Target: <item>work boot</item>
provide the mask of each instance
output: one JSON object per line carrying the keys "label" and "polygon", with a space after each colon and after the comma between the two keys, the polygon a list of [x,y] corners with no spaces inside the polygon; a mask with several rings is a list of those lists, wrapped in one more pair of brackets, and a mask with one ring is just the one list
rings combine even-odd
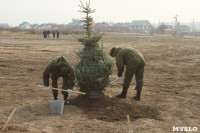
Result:
{"label": "work boot", "polygon": [[58,100],[58,94],[53,93],[54,100]]}
{"label": "work boot", "polygon": [[116,97],[120,98],[124,98],[125,99],[126,98],[127,90],[128,89],[124,89],[123,88],[122,93],[116,95]]}
{"label": "work boot", "polygon": [[132,97],[137,101],[140,101],[140,97],[141,91],[137,91],[137,92],[136,96]]}
{"label": "work boot", "polygon": [[65,100],[64,104],[67,105],[69,104],[69,100],[67,100],[69,99]]}
{"label": "work boot", "polygon": [[125,99],[126,97],[126,95],[122,93],[116,95],[117,98],[121,98]]}
{"label": "work boot", "polygon": [[65,105],[69,104],[68,95],[69,94],[63,94],[64,99],[65,103],[64,102]]}

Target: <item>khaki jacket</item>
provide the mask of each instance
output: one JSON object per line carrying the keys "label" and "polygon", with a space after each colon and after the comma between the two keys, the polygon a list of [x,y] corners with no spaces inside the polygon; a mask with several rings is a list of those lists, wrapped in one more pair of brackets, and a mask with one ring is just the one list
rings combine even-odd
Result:
{"label": "khaki jacket", "polygon": [[44,86],[49,86],[49,82],[50,74],[52,79],[52,80],[57,79],[59,77],[63,77],[63,87],[70,87],[65,89],[72,89],[74,86],[74,82],[75,78],[73,69],[72,68],[68,62],[67,61],[65,57],[61,56],[58,56],[56,57],[50,62],[46,68],[43,73],[43,80]]}
{"label": "khaki jacket", "polygon": [[124,65],[126,65],[126,70],[130,70],[138,67],[143,66],[145,65],[145,61],[143,55],[137,50],[133,48],[117,48],[115,54],[114,52],[116,59],[116,65],[118,69],[118,77],[121,77],[124,70]]}

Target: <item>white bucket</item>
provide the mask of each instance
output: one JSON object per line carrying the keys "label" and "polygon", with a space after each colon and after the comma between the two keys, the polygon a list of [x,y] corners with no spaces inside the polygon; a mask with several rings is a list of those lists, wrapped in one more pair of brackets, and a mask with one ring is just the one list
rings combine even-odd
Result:
{"label": "white bucket", "polygon": [[62,100],[50,100],[51,114],[59,114],[59,115],[63,114],[64,102],[66,101]]}

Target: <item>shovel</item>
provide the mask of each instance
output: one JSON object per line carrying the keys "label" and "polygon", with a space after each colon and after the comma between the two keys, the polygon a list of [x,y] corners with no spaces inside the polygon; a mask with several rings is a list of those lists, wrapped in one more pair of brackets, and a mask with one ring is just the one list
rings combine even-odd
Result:
{"label": "shovel", "polygon": [[[100,92],[96,91],[92,91],[88,94],[89,98],[95,99],[99,99],[102,95]],[[110,85],[112,85],[112,83],[117,82],[115,81],[121,80],[121,78],[119,79],[114,79],[114,80],[110,82]]]}
{"label": "shovel", "polygon": [[[101,93],[96,91],[92,91],[89,93],[85,93],[85,96],[86,94],[89,98],[94,99],[99,99],[101,97]],[[80,89],[76,83],[75,82],[75,86],[80,90]]]}
{"label": "shovel", "polygon": [[109,83],[111,84],[119,80],[121,80],[121,78],[119,79],[115,79]]}
{"label": "shovel", "polygon": [[[65,89],[55,88],[50,88],[54,90],[64,91],[68,93],[74,93],[79,94],[86,95],[86,93],[75,91],[74,91],[70,89],[64,90]],[[46,86],[37,85],[40,87],[44,87]]]}

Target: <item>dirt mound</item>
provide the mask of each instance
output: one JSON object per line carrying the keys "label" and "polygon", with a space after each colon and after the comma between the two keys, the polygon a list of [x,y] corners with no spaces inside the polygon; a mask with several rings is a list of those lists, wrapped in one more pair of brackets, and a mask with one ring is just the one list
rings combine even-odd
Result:
{"label": "dirt mound", "polygon": [[142,106],[138,105],[125,103],[121,100],[116,98],[111,98],[107,96],[103,95],[102,98],[98,99],[91,99],[87,97],[84,97],[80,96],[70,100],[71,105],[77,106],[77,107],[81,108],[90,119],[96,119],[111,122],[111,121],[115,121],[126,120],[126,115],[129,115],[131,120],[133,121],[137,119],[144,118],[148,118],[157,119],[157,117],[156,117],[159,113],[156,109],[146,106]]}

